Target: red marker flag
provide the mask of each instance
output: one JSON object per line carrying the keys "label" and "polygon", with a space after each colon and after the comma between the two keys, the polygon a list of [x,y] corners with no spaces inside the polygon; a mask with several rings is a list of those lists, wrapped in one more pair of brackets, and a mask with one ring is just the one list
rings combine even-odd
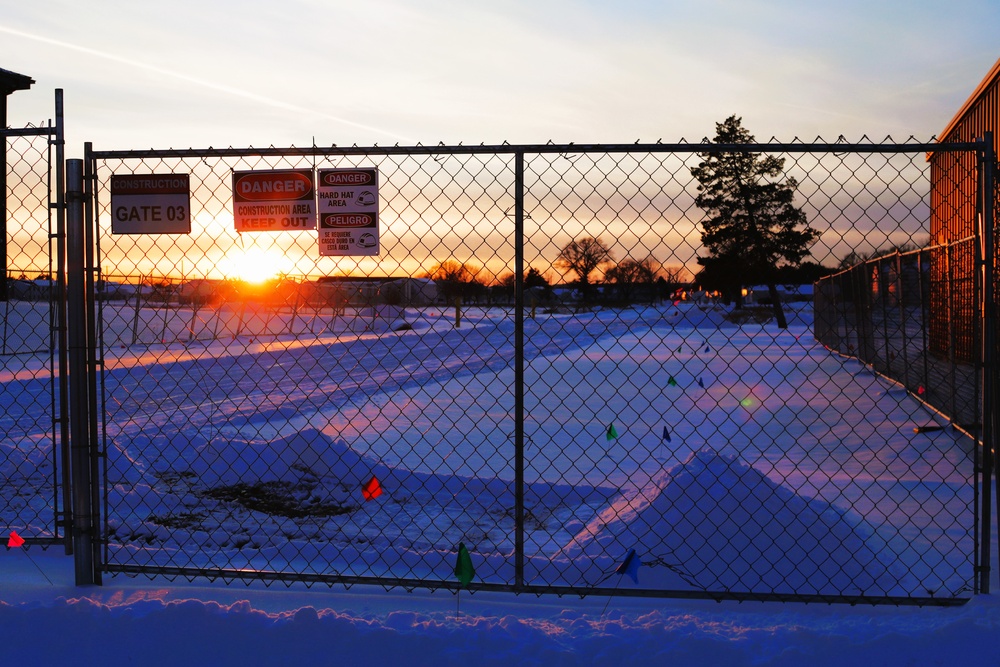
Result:
{"label": "red marker flag", "polygon": [[362,488],[362,494],[365,501],[374,500],[384,492],[377,477],[373,476]]}
{"label": "red marker flag", "polygon": [[25,544],[25,540],[14,531],[11,531],[8,541],[7,547],[14,548],[20,547]]}

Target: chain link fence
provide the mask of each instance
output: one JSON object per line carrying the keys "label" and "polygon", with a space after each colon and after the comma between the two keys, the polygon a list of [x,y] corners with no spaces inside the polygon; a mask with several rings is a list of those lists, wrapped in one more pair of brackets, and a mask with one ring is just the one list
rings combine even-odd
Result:
{"label": "chain link fence", "polygon": [[61,145],[61,117],[53,125],[20,129],[0,128],[4,144],[5,190],[3,263],[5,270],[0,296],[3,321],[0,325],[0,400],[4,412],[0,420],[0,488],[4,489],[1,515],[5,529],[16,533],[28,543],[46,546],[65,538],[64,519],[66,512],[64,450],[66,446],[66,414],[62,398],[65,394],[65,341],[62,309],[64,284],[59,260],[65,235],[59,225]]}
{"label": "chain link fence", "polygon": [[942,413],[951,424],[979,439],[982,427],[982,377],[980,328],[964,325],[982,319],[973,263],[977,239],[969,238],[953,244],[876,257],[819,281],[816,286],[816,339],[843,355],[857,358],[878,372],[899,382],[906,390]]}
{"label": "chain link fence", "polygon": [[[889,347],[857,332],[829,338],[848,326],[826,312],[855,317],[844,295],[875,278],[865,306],[895,331],[918,331],[917,311],[928,305],[923,252],[899,252],[836,275],[812,297],[812,281],[864,257],[928,243],[929,192],[927,150],[973,151],[968,145],[793,144],[755,145],[521,146],[88,151],[87,163],[95,196],[97,320],[104,492],[103,569],[112,573],[526,592],[786,600],[945,603],[965,600],[978,586],[977,434],[951,429],[920,392],[948,389],[927,379],[897,385],[842,345]],[[702,248],[695,168],[706,154],[751,150],[784,158],[784,176],[797,180],[795,201],[819,235],[806,268],[785,273],[779,290],[764,289],[745,275],[740,309],[694,280]],[[231,186],[234,171],[345,168],[378,169],[379,256],[320,257],[315,231],[235,232]],[[191,174],[191,234],[113,234],[110,181],[121,174]],[[906,368],[917,344],[908,337],[895,341],[885,365]],[[772,321],[775,294],[790,324],[782,330]],[[573,259],[580,246],[599,249],[593,265]],[[883,279],[882,260],[897,268]]]}

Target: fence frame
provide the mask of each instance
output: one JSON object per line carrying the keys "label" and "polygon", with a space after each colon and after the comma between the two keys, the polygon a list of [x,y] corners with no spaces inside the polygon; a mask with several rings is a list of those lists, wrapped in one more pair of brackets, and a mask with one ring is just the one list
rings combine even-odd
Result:
{"label": "fence frame", "polygon": [[[146,159],[252,157],[406,156],[421,155],[511,155],[515,169],[514,215],[515,233],[515,435],[515,577],[513,585],[480,583],[474,589],[541,594],[727,599],[779,600],[783,601],[912,604],[960,604],[965,600],[947,600],[942,598],[799,595],[632,589],[525,584],[524,575],[525,544],[524,461],[524,240],[525,158],[527,154],[753,152],[784,153],[911,153],[941,151],[974,151],[984,156],[983,142],[920,144],[771,143],[746,145],[698,144],[567,144],[476,146],[309,147],[304,148],[140,150],[136,151],[96,151],[87,143],[85,153],[88,225],[83,233],[86,253],[83,275],[88,291],[87,312],[77,314],[69,326],[86,330],[91,342],[88,364],[89,384],[93,389],[89,414],[76,414],[87,419],[86,432],[96,435],[101,426],[94,402],[103,390],[101,353],[97,349],[93,308],[95,282],[100,279],[100,249],[97,234],[97,161],[113,159],[142,160]],[[460,589],[456,582],[360,576],[336,576],[196,568],[154,567],[152,574],[189,577],[196,576],[218,577],[224,580],[258,580],[313,583],[372,584],[390,587]],[[978,590],[988,593],[990,475],[993,465],[988,446],[984,448],[982,465],[974,472],[983,483],[982,508],[974,532],[982,531],[986,538],[981,540],[977,569],[982,575]],[[987,444],[995,440],[996,369],[992,353],[984,363],[984,375],[995,381],[984,388],[989,436],[983,438]],[[151,574],[149,567],[111,565],[98,558],[93,567],[98,582],[102,573]],[[95,438],[92,453],[94,465],[102,458],[105,468],[101,477],[106,481],[107,453]],[[995,303],[994,285],[986,280],[982,294],[986,304]],[[992,177],[993,162],[982,157],[984,188]],[[993,330],[983,331],[983,351],[996,345]],[[983,221],[992,221],[992,205],[983,204]],[[94,542],[107,541],[106,531]]]}
{"label": "fence frame", "polygon": [[[4,234],[9,234],[7,170],[10,155],[6,140],[13,137],[44,137],[47,143],[45,176],[48,261],[50,277],[55,276],[54,289],[49,289],[49,360],[50,404],[53,441],[52,535],[47,537],[25,536],[28,546],[36,544],[45,547],[63,544],[67,556],[73,553],[72,537],[74,530],[71,487],[70,450],[70,417],[67,400],[68,392],[68,328],[66,286],[65,128],[63,89],[55,89],[53,97],[54,117],[43,127],[10,128],[0,124],[0,139],[3,143],[4,194],[3,211]],[[3,250],[4,266],[2,302],[8,303],[9,258],[8,240],[5,236]]]}

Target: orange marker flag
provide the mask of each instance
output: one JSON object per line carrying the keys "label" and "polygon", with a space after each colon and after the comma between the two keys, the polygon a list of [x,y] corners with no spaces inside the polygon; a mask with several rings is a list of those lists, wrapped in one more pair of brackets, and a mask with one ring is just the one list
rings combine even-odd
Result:
{"label": "orange marker flag", "polygon": [[11,531],[8,541],[7,547],[14,548],[20,547],[25,544],[25,540],[14,531]]}
{"label": "orange marker flag", "polygon": [[365,501],[373,500],[382,495],[383,491],[382,487],[377,477],[373,476],[362,488],[362,494]]}

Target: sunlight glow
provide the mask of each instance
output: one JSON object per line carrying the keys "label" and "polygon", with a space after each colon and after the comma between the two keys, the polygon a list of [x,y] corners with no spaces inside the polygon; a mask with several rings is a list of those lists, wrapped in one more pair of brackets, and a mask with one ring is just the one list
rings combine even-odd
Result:
{"label": "sunlight glow", "polygon": [[266,250],[254,248],[243,251],[233,250],[220,260],[219,269],[229,278],[241,280],[253,284],[260,284],[292,270],[293,262],[278,250]]}

